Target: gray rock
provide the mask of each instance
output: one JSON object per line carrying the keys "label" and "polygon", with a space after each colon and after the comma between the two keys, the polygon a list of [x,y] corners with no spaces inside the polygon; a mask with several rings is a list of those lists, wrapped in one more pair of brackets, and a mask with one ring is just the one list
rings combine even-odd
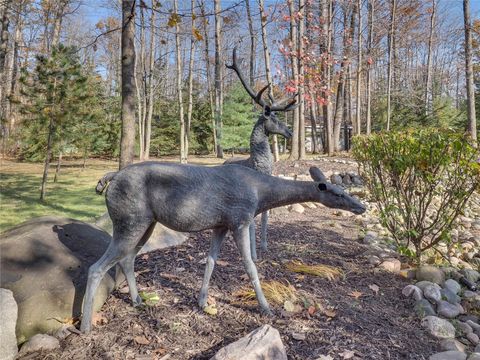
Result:
{"label": "gray rock", "polygon": [[0,289],[0,352],[2,360],[13,360],[16,356],[18,351],[15,331],[17,319],[18,308],[12,292],[7,289]]}
{"label": "gray rock", "polygon": [[[138,254],[149,252],[154,250],[161,249],[173,246],[177,246],[185,242],[188,238],[188,234],[175,231],[168,228],[159,223],[157,223],[148,241],[144,245]],[[109,213],[105,213],[96,220],[95,225],[112,235],[113,227],[111,220],[108,214]]]}
{"label": "gray rock", "polygon": [[443,299],[451,303],[451,304],[455,304],[460,303],[461,299],[459,296],[454,293],[448,288],[441,289],[441,295],[442,299]]}
{"label": "gray rock", "polygon": [[472,291],[468,290],[465,290],[463,294],[463,296],[466,300],[467,299],[473,298],[478,295],[477,292]]}
{"label": "gray rock", "polygon": [[416,283],[415,282],[415,286],[419,287],[423,292],[427,286],[432,286],[436,287],[440,292],[441,288],[438,284],[433,283],[429,281],[420,281]]}
{"label": "gray rock", "polygon": [[462,269],[461,272],[468,280],[474,283],[476,283],[480,278],[480,274],[478,271],[471,269],[464,268],[466,269]]}
{"label": "gray rock", "polygon": [[454,321],[454,325],[460,334],[460,335],[464,335],[469,333],[473,333],[473,328],[468,324],[464,322],[460,321],[456,321],[455,323]]}
{"label": "gray rock", "polygon": [[447,338],[449,339],[445,339],[441,340],[440,345],[441,350],[446,351],[456,351],[465,352],[466,346],[457,340],[452,338]]}
{"label": "gray rock", "polygon": [[332,176],[331,174],[330,180],[332,184],[337,185],[342,185],[342,177],[338,174],[333,174]]}
{"label": "gray rock", "polygon": [[362,241],[364,244],[377,244],[378,242],[378,235],[376,232],[372,231],[367,231],[367,232],[363,238]]}
{"label": "gray rock", "polygon": [[296,203],[296,204],[291,205],[290,209],[293,213],[294,212],[301,214],[304,213],[305,209],[301,204]]}
{"label": "gray rock", "polygon": [[476,346],[474,350],[474,353],[480,353],[480,344]]}
{"label": "gray rock", "polygon": [[459,351],[446,351],[444,352],[437,353],[431,356],[430,355],[429,360],[466,360],[468,356],[464,353]]}
{"label": "gray rock", "polygon": [[475,332],[479,332],[480,330],[480,325],[475,322],[471,320],[467,320],[466,322],[468,325],[472,327]]}
{"label": "gray rock", "polygon": [[476,352],[475,352],[471,354],[470,355],[467,360],[480,360],[480,353]]}
{"label": "gray rock", "polygon": [[461,288],[461,286],[456,280],[452,279],[449,279],[445,281],[444,287],[452,292],[452,293],[457,294],[460,292]]}
{"label": "gray rock", "polygon": [[474,333],[468,333],[466,336],[466,337],[473,345],[477,345],[478,344],[480,340],[478,335]]}
{"label": "gray rock", "polygon": [[278,331],[269,325],[263,325],[237,341],[226,346],[219,350],[210,360],[229,360],[233,359],[240,360],[255,360],[259,359],[268,360],[287,360],[286,352]]}
{"label": "gray rock", "polygon": [[363,182],[362,178],[358,175],[353,175],[352,177],[351,175],[351,180],[353,185],[358,186],[363,186]]}
{"label": "gray rock", "polygon": [[455,338],[455,329],[453,325],[447,320],[434,316],[426,316],[421,322],[422,326],[428,330],[430,334],[438,338]]}
{"label": "gray rock", "polygon": [[418,301],[423,299],[423,293],[421,289],[414,285],[408,285],[402,290],[402,294],[407,297],[413,297],[415,301]]}
{"label": "gray rock", "polygon": [[[0,287],[11,289],[18,304],[18,317],[16,331],[18,343],[23,343],[34,334],[43,333],[54,333],[62,324],[55,319],[78,317],[81,313],[81,307],[89,268],[105,251],[111,239],[110,235],[97,227],[80,221],[57,217],[40,217],[25,222],[1,234],[0,239],[0,261],[2,268],[0,275]],[[95,299],[95,309],[99,310],[108,296],[115,286],[115,276],[113,268],[104,278],[98,288]]]}
{"label": "gray rock", "polygon": [[42,351],[51,351],[57,349],[60,345],[59,340],[52,336],[44,334],[36,334],[27,341],[21,348],[18,355],[23,356],[32,353]]}
{"label": "gray rock", "polygon": [[381,268],[389,272],[395,273],[399,273],[401,269],[401,263],[398,259],[392,258],[386,258],[379,266],[379,268]]}
{"label": "gray rock", "polygon": [[429,301],[425,299],[422,299],[415,302],[414,310],[416,313],[418,317],[423,318],[427,316],[435,316],[436,314],[434,309],[432,305]]}
{"label": "gray rock", "polygon": [[441,290],[437,289],[439,288],[432,285],[428,285],[424,287],[423,292],[424,297],[430,301],[431,302],[435,304],[440,301],[441,301]]}
{"label": "gray rock", "polygon": [[446,301],[442,300],[437,303],[437,311],[438,315],[442,316],[449,319],[452,319],[464,312],[463,307],[459,304],[452,304]]}
{"label": "gray rock", "polygon": [[371,265],[376,266],[380,264],[381,262],[380,258],[378,256],[374,255],[369,255],[371,256],[368,256],[367,260]]}
{"label": "gray rock", "polygon": [[416,277],[418,281],[428,281],[441,285],[445,282],[445,275],[443,271],[437,267],[429,265],[425,265],[420,267],[417,269]]}
{"label": "gray rock", "polygon": [[342,183],[347,186],[348,186],[352,185],[352,181],[350,176],[349,174],[345,174],[342,178]]}

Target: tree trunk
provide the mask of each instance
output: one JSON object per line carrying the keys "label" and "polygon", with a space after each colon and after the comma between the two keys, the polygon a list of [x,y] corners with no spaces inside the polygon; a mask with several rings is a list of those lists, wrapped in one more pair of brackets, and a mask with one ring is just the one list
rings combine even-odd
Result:
{"label": "tree trunk", "polygon": [[56,183],[58,179],[60,171],[62,158],[63,154],[61,150],[60,149],[58,156],[57,162],[56,169],[54,177],[54,183]]}
{"label": "tree trunk", "polygon": [[188,88],[188,100],[187,119],[185,135],[185,148],[186,158],[188,157],[189,145],[189,137],[192,118],[193,102],[193,72],[195,49],[195,40],[194,36],[193,31],[195,27],[195,18],[194,13],[195,1],[191,0],[191,4],[192,18],[191,22],[192,32],[191,36],[189,57]]}
{"label": "tree trunk", "polygon": [[470,16],[470,0],[463,0],[464,20],[465,42],[465,71],[466,77],[467,99],[468,133],[476,146],[477,140],[476,118],[475,101],[475,91],[473,74],[472,51],[471,21]]}
{"label": "tree trunk", "polygon": [[321,6],[322,26],[322,32],[324,36],[324,43],[322,51],[324,64],[323,65],[323,74],[325,81],[325,90],[322,91],[322,97],[325,102],[323,106],[323,112],[325,132],[325,140],[326,146],[324,146],[324,151],[326,151],[329,156],[332,156],[334,151],[334,143],[332,114],[331,97],[330,93],[331,85],[331,47],[333,30],[332,32],[332,19],[333,15],[332,0],[322,0]]}
{"label": "tree trunk", "polygon": [[358,44],[357,60],[356,83],[356,111],[355,130],[355,134],[357,135],[361,134],[361,84],[362,62],[362,11],[361,6],[362,2],[361,0],[357,0],[358,18],[357,45]]}
{"label": "tree trunk", "polygon": [[[177,93],[177,97],[179,109],[180,133],[180,163],[186,163],[187,161],[185,146],[185,128],[184,113],[183,102],[182,79],[182,64],[180,44],[180,35],[179,22],[176,22],[175,27],[175,45],[176,63]],[[173,10],[176,15],[177,12],[177,0],[174,0],[174,8]]]}
{"label": "tree trunk", "polygon": [[[143,156],[144,154],[144,125],[145,111],[143,98],[144,96],[144,91],[140,90],[144,88],[144,81],[143,70],[145,58],[145,32],[144,11],[143,7],[140,7],[140,50],[141,51],[137,52],[137,48],[135,44],[135,53],[139,53],[138,54],[135,59],[135,83],[137,102],[137,108],[139,139],[139,155],[140,161],[144,160]],[[140,73],[141,83],[138,79]]]}
{"label": "tree trunk", "polygon": [[122,19],[121,56],[122,110],[121,116],[122,120],[121,144],[119,168],[121,169],[130,164],[133,163],[135,147],[135,93],[136,89],[134,77],[135,77],[135,51],[134,47],[135,27],[135,0],[122,0]]}
{"label": "tree trunk", "polygon": [[[254,30],[250,7],[250,0],[245,0],[249,31],[250,39],[250,47],[249,70],[249,78],[250,86],[254,89],[255,68],[256,60],[256,35]],[[255,101],[252,99],[253,109],[255,109]],[[264,1],[262,0],[262,5]]]}
{"label": "tree trunk", "polygon": [[5,62],[6,58],[8,43],[8,39],[9,31],[8,33],[10,10],[11,4],[11,0],[0,1],[0,13],[1,19],[0,17],[1,22],[0,27],[0,74],[4,73]]}
{"label": "tree trunk", "polygon": [[374,20],[375,0],[369,0],[368,9],[369,12],[368,17],[368,38],[367,42],[368,50],[368,54],[369,58],[367,62],[366,79],[366,127],[366,134],[369,135],[371,134],[371,93],[372,81],[371,66],[373,61],[372,56],[373,29]]}
{"label": "tree trunk", "polygon": [[395,27],[396,5],[396,0],[391,0],[390,25],[388,36],[389,39],[388,44],[388,63],[387,86],[387,117],[386,130],[388,131],[390,130],[391,112],[391,99],[392,79],[393,63],[393,59],[394,53],[393,55],[394,32]]}
{"label": "tree trunk", "polygon": [[317,133],[317,108],[315,98],[315,96],[312,91],[310,96],[312,100],[310,109],[311,111],[311,133],[312,149],[312,153],[317,155],[318,151],[318,146],[317,142],[318,138]]}
{"label": "tree trunk", "polygon": [[431,16],[430,21],[430,30],[428,43],[427,64],[427,69],[424,100],[425,102],[425,113],[427,116],[431,114],[432,110],[432,92],[431,94],[432,88],[432,55],[433,39],[435,23],[436,9],[436,0],[432,0]]}
{"label": "tree trunk", "polygon": [[214,0],[215,24],[215,123],[217,146],[217,150],[216,152],[217,158],[223,158],[222,135],[222,103],[223,99],[222,88],[222,72],[221,49],[221,15],[220,17],[221,7],[220,0]]}
{"label": "tree trunk", "polygon": [[144,133],[145,140],[144,141],[144,160],[149,160],[151,137],[151,127],[153,114],[154,102],[154,88],[153,84],[154,78],[155,52],[156,43],[155,30],[155,25],[156,1],[152,1],[152,5],[150,21],[150,51],[148,83],[148,105],[146,121]]}
{"label": "tree trunk", "polygon": [[306,159],[305,138],[305,85],[304,80],[305,70],[304,63],[305,43],[304,39],[305,35],[305,0],[299,0],[298,39],[298,73],[299,71],[298,80],[299,122],[299,159],[302,160]]}
{"label": "tree trunk", "polygon": [[[269,92],[269,97],[273,100],[273,83],[270,64],[270,54],[268,46],[268,39],[266,30],[267,20],[264,9],[264,0],[258,0],[259,5],[259,9],[261,21],[261,28],[263,51],[264,53],[265,67],[267,82],[270,86],[268,90]],[[279,158],[278,140],[276,133],[272,137],[273,156],[274,162],[278,162]]]}
{"label": "tree trunk", "polygon": [[53,120],[51,117],[49,125],[49,129],[47,141],[46,157],[45,159],[43,175],[42,179],[41,188],[40,201],[44,201],[45,200],[46,192],[46,186],[48,177],[48,173],[51,159],[52,149],[53,138],[55,129]]}
{"label": "tree trunk", "polygon": [[[297,26],[296,22],[295,17],[297,13],[294,6],[294,0],[287,0],[287,2],[289,7],[290,25],[291,59],[291,63],[293,79],[294,86],[297,88],[298,86],[298,58],[297,35]],[[292,143],[291,152],[289,158],[291,160],[297,160],[299,157],[299,114],[299,109],[295,108],[293,111],[293,128]]]}

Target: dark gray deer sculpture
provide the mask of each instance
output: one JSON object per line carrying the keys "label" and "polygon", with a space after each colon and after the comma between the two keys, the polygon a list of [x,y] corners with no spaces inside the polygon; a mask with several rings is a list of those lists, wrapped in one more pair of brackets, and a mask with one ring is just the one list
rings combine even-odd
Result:
{"label": "dark gray deer sculpture", "polygon": [[[262,96],[265,90],[269,88],[270,84],[268,84],[257,93],[248,85],[237,63],[236,48],[233,48],[232,65],[226,65],[226,67],[235,71],[246,91],[258,105],[262,107],[263,112],[259,117],[252,131],[250,139],[250,157],[246,159],[228,159],[224,164],[236,164],[248,167],[258,171],[264,174],[271,175],[273,168],[273,156],[269,142],[269,134],[276,134],[281,135],[288,139],[292,137],[292,133],[286,124],[278,120],[275,112],[284,112],[292,110],[297,106],[295,98],[296,94],[286,105],[280,105],[286,100],[276,103],[272,99],[272,104],[268,104],[263,100]],[[268,246],[267,237],[268,211],[261,214],[261,240],[260,244],[262,251],[266,251]],[[252,221],[249,229],[250,235],[251,256],[255,262],[257,259],[255,232],[255,221]]]}
{"label": "dark gray deer sculpture", "polygon": [[108,180],[110,180],[106,193],[106,205],[113,224],[113,238],[107,249],[100,259],[90,267],[83,306],[82,331],[89,332],[91,328],[94,295],[101,280],[110,268],[118,264],[125,274],[134,306],[142,303],[138,294],[134,274],[134,262],[135,256],[149,238],[157,221],[175,231],[192,232],[213,229],[213,235],[198,303],[202,309],[206,304],[209,282],[221,245],[228,231],[231,231],[242,256],[245,269],[253,285],[259,305],[264,312],[271,313],[261,288],[256,267],[251,258],[249,242],[249,226],[256,215],[272,208],[305,201],[320,202],[326,206],[350,211],[359,215],[365,211],[364,205],[338,187],[329,183],[318,168],[311,168],[310,172],[314,182],[287,180],[263,174],[243,166],[229,165],[210,167],[154,162],[145,162],[128,166],[116,173],[110,173],[97,184],[97,192],[101,192]]}

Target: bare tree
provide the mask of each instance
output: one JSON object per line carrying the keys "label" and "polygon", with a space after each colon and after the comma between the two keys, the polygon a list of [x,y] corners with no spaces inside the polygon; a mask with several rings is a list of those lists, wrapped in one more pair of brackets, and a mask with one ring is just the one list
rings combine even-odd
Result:
{"label": "bare tree", "polygon": [[368,38],[367,40],[368,56],[366,74],[366,133],[368,136],[371,132],[371,98],[372,76],[372,61],[373,63],[372,54],[373,32],[374,20],[375,0],[368,0]]}
{"label": "bare tree", "polygon": [[150,20],[150,38],[149,43],[150,52],[148,80],[148,104],[146,120],[144,134],[144,154],[143,156],[144,160],[148,160],[150,154],[151,132],[151,127],[153,114],[154,96],[154,76],[155,54],[156,41],[155,32],[155,23],[156,5],[157,1],[153,0],[152,4]]}
{"label": "bare tree", "polygon": [[333,155],[334,150],[333,127],[331,103],[330,99],[331,79],[331,53],[332,37],[333,7],[332,0],[322,0],[321,5],[322,28],[323,40],[322,48],[323,62],[323,75],[325,83],[324,89],[322,92],[322,97],[324,100],[323,111],[326,145],[325,150],[329,156]]}
{"label": "bare tree", "polygon": [[299,0],[298,23],[298,80],[299,124],[299,136],[298,140],[299,144],[299,156],[298,158],[302,160],[306,158],[305,139],[305,84],[304,86],[305,68],[304,58],[305,52],[305,0]]}
{"label": "bare tree", "polygon": [[426,115],[430,115],[432,108],[432,92],[431,94],[432,88],[432,53],[434,32],[436,11],[436,0],[432,0],[431,14],[430,21],[430,30],[428,43],[427,64],[427,69],[425,89],[425,111]]}
{"label": "bare tree", "polygon": [[387,117],[386,130],[388,131],[390,130],[391,112],[391,99],[392,79],[394,51],[394,44],[395,40],[394,31],[395,27],[396,5],[396,0],[391,0],[390,25],[388,36],[389,39],[388,44],[388,64],[387,87]]}
{"label": "bare tree", "polygon": [[[179,111],[180,131],[180,163],[187,163],[187,157],[185,145],[185,139],[186,135],[184,116],[183,100],[182,81],[183,77],[182,66],[181,50],[180,37],[180,30],[179,19],[175,23],[175,50],[176,58],[175,56],[176,68],[176,75],[177,95]],[[176,15],[178,11],[178,1],[174,0],[173,4],[174,4],[173,10]]]}
{"label": "bare tree", "polygon": [[135,31],[135,6],[136,0],[122,0],[122,26],[121,49],[121,73],[122,115],[122,122],[121,143],[119,169],[121,169],[130,164],[133,163],[135,147],[135,95],[136,89],[134,77],[135,77],[135,49],[134,45]]}
{"label": "bare tree", "polygon": [[215,125],[217,145],[216,154],[218,158],[223,158],[222,135],[222,101],[223,97],[222,90],[222,74],[221,45],[221,15],[220,17],[221,7],[220,0],[214,0],[215,24]]}
{"label": "bare tree", "polygon": [[465,69],[466,77],[467,99],[468,132],[475,144],[477,140],[476,118],[475,103],[475,94],[473,74],[472,51],[471,19],[470,18],[470,0],[464,0],[463,3],[464,19],[465,45]]}
{"label": "bare tree", "polygon": [[186,126],[184,137],[185,155],[187,160],[188,156],[189,146],[189,137],[192,118],[193,102],[193,72],[194,68],[195,46],[195,38],[194,34],[195,28],[195,15],[194,13],[195,1],[191,0],[191,9],[192,13],[191,24],[191,31],[190,44],[189,57],[188,80],[188,98],[187,117]]}
{"label": "bare tree", "polygon": [[361,4],[362,6],[362,0],[357,0],[358,20],[357,45],[358,43],[357,58],[356,85],[356,109],[355,132],[357,135],[361,133],[361,84],[362,62],[362,9]]}
{"label": "bare tree", "polygon": [[[290,23],[290,36],[291,48],[290,50],[291,54],[290,59],[291,57],[292,79],[293,77],[294,86],[297,87],[299,82],[298,67],[298,45],[297,26],[295,18],[297,13],[295,10],[294,0],[287,0],[288,5],[289,9]],[[299,109],[295,108],[293,111],[293,128],[292,143],[291,152],[289,158],[291,160],[297,160],[299,156],[299,121]]]}

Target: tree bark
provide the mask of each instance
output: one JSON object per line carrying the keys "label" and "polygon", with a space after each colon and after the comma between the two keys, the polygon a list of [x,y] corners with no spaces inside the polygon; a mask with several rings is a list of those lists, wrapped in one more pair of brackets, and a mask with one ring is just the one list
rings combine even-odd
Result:
{"label": "tree bark", "polygon": [[6,58],[8,43],[8,34],[9,36],[8,27],[9,27],[11,0],[5,0],[0,2],[0,18],[1,22],[0,27],[0,74],[4,73],[5,62]]}
{"label": "tree bark", "polygon": [[322,0],[321,6],[322,26],[322,32],[324,39],[324,43],[322,47],[323,65],[323,76],[325,80],[325,88],[322,92],[322,97],[325,102],[323,106],[323,112],[325,132],[325,143],[324,151],[330,156],[332,156],[334,151],[334,144],[332,111],[330,90],[331,88],[331,53],[332,33],[333,35],[332,27],[333,9],[332,0]]}
{"label": "tree bark", "polygon": [[[183,102],[182,79],[182,64],[180,44],[180,35],[179,22],[176,22],[175,27],[175,49],[176,59],[177,97],[179,109],[180,133],[180,163],[186,163],[187,161],[185,146],[185,128],[184,113]],[[178,9],[177,0],[174,0],[174,8],[173,10],[176,15]]]}
{"label": "tree bark", "polygon": [[192,118],[193,102],[193,73],[195,49],[195,40],[193,32],[195,28],[195,18],[194,13],[195,1],[191,0],[191,4],[192,18],[191,22],[192,32],[191,36],[189,56],[188,89],[188,97],[187,120],[186,125],[185,138],[184,142],[185,144],[185,148],[186,158],[188,157],[189,145],[189,137]]}
{"label": "tree bark", "polygon": [[358,20],[357,42],[358,46],[357,59],[356,84],[356,111],[355,130],[355,134],[357,135],[361,134],[361,85],[362,63],[362,33],[361,35],[362,27],[362,10],[361,8],[362,0],[357,0]]}
{"label": "tree bark", "polygon": [[431,114],[432,110],[432,92],[431,94],[432,88],[432,56],[433,40],[435,23],[436,9],[436,0],[432,0],[431,16],[430,21],[430,28],[428,44],[427,63],[427,69],[425,89],[424,99],[425,103],[425,113],[427,116]]}
{"label": "tree bark", "polygon": [[144,141],[144,160],[148,160],[150,154],[151,132],[151,127],[153,114],[154,102],[154,88],[153,84],[154,80],[155,50],[156,45],[155,26],[156,0],[152,1],[152,5],[150,21],[150,56],[149,63],[148,86],[148,105],[146,121],[144,133],[145,140]]}
{"label": "tree bark", "polygon": [[373,61],[372,56],[373,30],[374,18],[375,4],[375,0],[369,0],[368,9],[368,38],[367,43],[368,49],[368,54],[369,58],[367,63],[366,78],[366,134],[369,135],[371,134],[371,93],[372,81],[371,66]]}
{"label": "tree bark", "polygon": [[302,160],[306,159],[305,138],[305,75],[304,59],[305,49],[305,43],[304,39],[305,35],[305,0],[299,0],[299,5],[298,36],[298,73],[299,71],[298,80],[299,122],[299,159]]}
{"label": "tree bark", "polygon": [[471,27],[472,25],[470,15],[470,0],[463,0],[464,20],[465,42],[465,70],[466,78],[467,100],[468,133],[476,146],[477,138],[476,120],[475,99],[475,93],[473,73],[472,52],[472,42]]}
{"label": "tree bark", "polygon": [[217,158],[223,158],[222,135],[222,107],[223,103],[222,84],[222,72],[221,49],[221,18],[220,14],[221,8],[220,0],[214,0],[215,24],[215,124],[217,145],[216,152]]}
{"label": "tree bark", "polygon": [[[295,11],[294,0],[287,0],[289,8],[290,24],[291,60],[292,74],[294,86],[298,88],[298,58],[297,35],[297,26],[295,18],[297,12]],[[293,128],[292,143],[291,152],[289,158],[291,160],[297,160],[299,157],[299,109],[295,108],[293,111]]]}
{"label": "tree bark", "polygon": [[395,27],[396,5],[396,0],[391,0],[390,25],[388,36],[389,39],[388,44],[388,63],[387,86],[387,117],[386,130],[388,131],[390,130],[391,114],[391,97],[392,81],[393,61],[394,53],[393,55],[394,32]]}
{"label": "tree bark", "polygon": [[121,143],[119,169],[121,169],[130,164],[133,163],[135,147],[135,93],[136,89],[134,77],[135,77],[135,51],[134,47],[135,25],[134,19],[135,17],[135,0],[122,0],[122,16],[121,57],[122,111],[121,115],[122,119]]}
{"label": "tree bark", "polygon": [[45,200],[46,192],[46,186],[48,177],[48,173],[51,159],[52,149],[53,138],[55,129],[54,121],[51,117],[49,125],[49,129],[47,141],[46,157],[45,160],[41,186],[40,201],[44,201]]}
{"label": "tree bark", "polygon": [[63,154],[61,150],[60,149],[58,156],[56,168],[54,177],[54,181],[52,182],[56,183],[59,177],[59,176],[61,165]]}

